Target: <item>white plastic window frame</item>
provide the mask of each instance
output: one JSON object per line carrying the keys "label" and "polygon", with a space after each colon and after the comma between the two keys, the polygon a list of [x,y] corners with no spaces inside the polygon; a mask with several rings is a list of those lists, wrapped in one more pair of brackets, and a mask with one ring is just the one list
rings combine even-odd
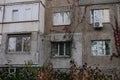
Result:
{"label": "white plastic window frame", "polygon": [[[55,53],[56,55],[51,56],[54,57],[70,57],[71,53],[71,51],[70,51],[69,55],[66,54],[66,46],[67,42],[53,42],[50,44],[57,44],[57,53]],[[63,55],[60,55],[60,43],[61,43],[65,44],[63,45],[64,47],[64,51]],[[70,45],[70,50],[72,49]],[[71,42],[68,43],[71,45]],[[53,46],[52,49],[50,50],[53,50]],[[53,55],[53,52],[52,53]]]}
{"label": "white plastic window frame", "polygon": [[53,18],[52,22],[53,20],[53,26],[59,26],[66,25],[70,25],[71,23],[71,12],[69,11],[65,11],[61,12],[54,12],[52,16]]}
{"label": "white plastic window frame", "polygon": [[[7,49],[8,53],[27,53],[31,51],[29,50],[30,51],[24,51],[23,46],[24,46],[23,42],[24,42],[22,38],[22,50],[20,51],[15,51],[17,50],[13,51],[9,51],[9,44],[10,44],[9,40],[10,38],[23,37],[21,38],[26,37],[30,37],[30,44],[29,42],[30,46],[30,50],[31,49],[31,35],[29,34],[26,35],[24,34],[13,35],[15,34],[9,36],[8,34],[8,45]],[[16,43],[14,45],[16,50]]]}
{"label": "white plastic window frame", "polygon": [[[92,53],[92,56],[110,56],[111,55],[111,41],[110,40],[93,40],[91,41],[91,53]],[[93,46],[92,43],[93,43],[93,41],[96,41],[96,42],[102,42],[102,44],[104,44],[104,46],[101,46],[103,50],[102,50],[103,54],[99,54],[96,48],[96,49],[97,52],[96,53],[93,52],[93,49],[92,50]],[[106,47],[105,47],[105,43],[106,41],[109,41],[109,55],[106,54]],[[98,49],[98,44],[94,45],[97,46]],[[99,48],[101,48],[99,47]],[[104,43],[103,42],[104,42]],[[94,50],[95,50],[95,49]]]}
{"label": "white plastic window frame", "polygon": [[[98,18],[101,18],[102,19],[98,21],[102,23],[100,24],[105,23],[109,23],[110,21],[110,9],[106,8],[104,9],[91,9],[90,12],[90,22],[91,24],[95,22],[95,15],[94,15],[97,10],[99,15],[100,13],[101,15],[100,17],[100,14]],[[100,11],[100,12],[99,13],[99,11]],[[97,17],[97,14],[96,15]],[[107,17],[106,18],[106,16],[107,16]]]}

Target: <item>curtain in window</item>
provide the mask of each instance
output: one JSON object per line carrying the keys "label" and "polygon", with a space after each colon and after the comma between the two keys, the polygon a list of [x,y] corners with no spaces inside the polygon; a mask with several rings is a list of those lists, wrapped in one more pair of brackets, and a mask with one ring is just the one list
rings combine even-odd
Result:
{"label": "curtain in window", "polygon": [[103,12],[103,22],[110,22],[110,18],[109,9],[104,9]]}

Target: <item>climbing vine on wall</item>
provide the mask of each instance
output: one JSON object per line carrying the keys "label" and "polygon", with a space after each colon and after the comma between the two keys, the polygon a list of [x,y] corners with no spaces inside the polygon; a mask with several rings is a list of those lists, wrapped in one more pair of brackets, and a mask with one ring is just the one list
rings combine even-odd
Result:
{"label": "climbing vine on wall", "polygon": [[116,17],[114,17],[115,19],[115,26],[114,28],[112,24],[112,27],[114,35],[115,45],[117,53],[113,53],[111,57],[111,61],[113,57],[120,57],[120,28],[118,24],[118,21]]}

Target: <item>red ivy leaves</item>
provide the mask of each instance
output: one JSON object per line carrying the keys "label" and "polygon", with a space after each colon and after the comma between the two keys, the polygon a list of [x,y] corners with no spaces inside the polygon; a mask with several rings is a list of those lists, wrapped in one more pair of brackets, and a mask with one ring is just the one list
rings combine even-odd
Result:
{"label": "red ivy leaves", "polygon": [[113,57],[120,57],[120,28],[118,24],[117,18],[115,16],[115,28],[112,26],[114,34],[115,44],[116,49],[117,53],[118,54],[113,53],[111,57],[111,61]]}

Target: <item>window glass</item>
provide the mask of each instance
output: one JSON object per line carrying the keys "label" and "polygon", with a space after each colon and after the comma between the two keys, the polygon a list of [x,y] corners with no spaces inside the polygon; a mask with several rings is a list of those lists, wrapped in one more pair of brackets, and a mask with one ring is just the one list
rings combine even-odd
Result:
{"label": "window glass", "polygon": [[8,47],[8,51],[11,52],[17,51],[16,50],[16,38],[11,38],[13,37],[9,38],[9,42],[7,43],[9,43]]}
{"label": "window glass", "polygon": [[69,25],[70,23],[70,12],[56,12],[58,13],[53,13],[53,25]]}
{"label": "window glass", "polygon": [[71,50],[71,42],[54,42],[50,43],[52,44],[52,56],[70,56]]}
{"label": "window glass", "polygon": [[19,11],[17,10],[13,10],[12,12],[13,16],[11,17],[13,17],[13,21],[18,21],[19,19]]}
{"label": "window glass", "polygon": [[66,55],[70,55],[71,51],[71,46],[70,42],[67,42],[65,46],[66,47],[65,52],[66,50]]}
{"label": "window glass", "polygon": [[[39,14],[39,3],[30,3],[32,4],[28,4],[16,5],[7,5],[5,10],[6,12],[4,22],[11,22],[26,21],[31,21],[38,20],[39,16],[38,14]],[[3,10],[2,8],[2,14],[0,9],[0,16],[2,19]],[[43,14],[40,15],[41,17],[42,15]],[[40,13],[42,13],[41,11]]]}
{"label": "window glass", "polygon": [[62,43],[59,43],[59,55],[64,55],[64,43],[60,42]]}
{"label": "window glass", "polygon": [[15,36],[10,36],[8,42],[8,51],[11,52],[23,52],[30,51],[30,36],[25,36],[27,35],[23,36],[25,35],[19,35]]}
{"label": "window glass", "polygon": [[25,11],[25,20],[31,20],[32,18],[32,12],[31,8],[26,8]]}
{"label": "window glass", "polygon": [[1,6],[0,7],[0,22],[4,21],[3,20],[3,8],[5,7]]}
{"label": "window glass", "polygon": [[103,22],[110,22],[110,16],[109,9],[104,9],[103,12]]}
{"label": "window glass", "polygon": [[22,51],[22,37],[16,37],[16,51]]}
{"label": "window glass", "polygon": [[92,46],[91,48],[92,50],[92,54],[95,56],[110,55],[110,41],[108,40],[104,41],[93,41],[91,42]]}
{"label": "window glass", "polygon": [[101,26],[103,26],[103,24],[101,23],[110,22],[110,16],[109,9],[99,9],[97,10],[91,10],[90,14],[92,15],[90,15],[91,17],[90,21],[91,19],[91,23],[97,23]]}
{"label": "window glass", "polygon": [[30,44],[30,37],[23,37],[23,43],[24,47],[23,45],[23,51],[30,51],[30,46],[29,48]]}

